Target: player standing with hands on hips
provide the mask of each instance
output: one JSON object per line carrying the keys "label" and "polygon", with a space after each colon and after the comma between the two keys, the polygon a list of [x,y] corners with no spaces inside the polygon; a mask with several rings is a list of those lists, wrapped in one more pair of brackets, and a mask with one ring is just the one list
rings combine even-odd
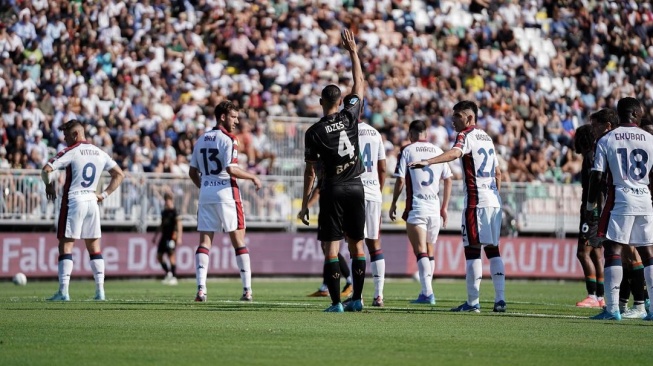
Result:
{"label": "player standing with hands on hips", "polygon": [[[124,177],[123,171],[113,159],[101,149],[86,141],[84,126],[78,120],[71,120],[59,127],[63,134],[67,147],[61,151],[43,167],[41,175],[46,187],[46,192],[48,200],[55,200],[56,196],[54,182],[57,170],[65,168],[65,181],[63,189],[57,232],[59,255],[58,267],[59,289],[48,301],[70,301],[69,284],[73,266],[72,250],[76,239],[84,239],[90,258],[90,264],[96,285],[95,300],[105,301],[104,281],[105,275],[105,264],[102,256],[100,243],[101,231],[99,204],[118,188]],[[103,192],[95,193],[103,171],[108,171],[111,177],[109,184]]]}
{"label": "player standing with hands on hips", "polygon": [[[305,132],[305,163],[302,207],[297,216],[308,225],[308,203],[316,176],[315,167],[319,160],[322,164],[323,174],[319,200],[320,211],[318,218],[318,239],[324,243],[325,250],[324,281],[329,289],[332,305],[324,311],[329,312],[361,311],[363,307],[362,294],[365,276],[366,262],[363,245],[365,220],[365,196],[361,176],[363,169],[361,162],[358,135],[358,124],[364,90],[364,78],[355,40],[350,30],[346,29],[342,31],[342,45],[349,52],[352,63],[353,85],[352,92],[344,98],[344,108],[338,112],[341,101],[341,89],[336,85],[328,85],[322,90],[320,101],[323,111],[324,117]],[[344,239],[346,234],[352,261],[353,292],[352,299],[344,309],[341,302],[339,289],[341,276],[338,260],[340,240]]]}
{"label": "player standing with hands on hips", "polygon": [[245,244],[245,220],[241,196],[236,178],[252,180],[257,190],[262,186],[258,177],[238,167],[238,143],[234,132],[239,120],[239,110],[231,101],[223,101],[216,106],[214,112],[217,126],[199,137],[194,147],[190,164],[189,176],[195,185],[200,189],[197,219],[198,224],[197,229],[200,233],[200,243],[195,254],[196,276],[198,290],[194,301],[203,302],[207,301],[207,289],[206,284],[209,262],[209,255],[215,231],[227,232],[235,252],[243,288],[242,301],[252,301],[251,273],[249,252]]}
{"label": "player standing with hands on hips", "polygon": [[420,168],[433,164],[445,163],[458,158],[462,159],[465,206],[461,226],[466,262],[466,279],[468,299],[461,305],[450,310],[456,312],[480,312],[479,292],[482,273],[481,248],[483,248],[490,262],[490,270],[495,290],[494,312],[506,312],[505,291],[505,273],[504,264],[499,251],[499,240],[502,218],[501,199],[499,194],[501,179],[501,173],[492,140],[488,134],[476,126],[478,106],[473,101],[462,101],[453,106],[453,127],[458,133],[453,147],[449,151],[428,160],[410,163],[409,167]]}

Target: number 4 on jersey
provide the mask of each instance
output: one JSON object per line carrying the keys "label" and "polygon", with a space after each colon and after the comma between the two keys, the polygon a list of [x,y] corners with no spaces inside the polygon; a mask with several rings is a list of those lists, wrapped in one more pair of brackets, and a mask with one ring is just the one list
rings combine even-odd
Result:
{"label": "number 4 on jersey", "polygon": [[349,140],[349,139],[345,131],[343,131],[345,130],[341,131],[339,137],[338,150],[338,154],[343,157],[347,155],[351,158],[355,157],[354,156],[355,149],[354,147]]}

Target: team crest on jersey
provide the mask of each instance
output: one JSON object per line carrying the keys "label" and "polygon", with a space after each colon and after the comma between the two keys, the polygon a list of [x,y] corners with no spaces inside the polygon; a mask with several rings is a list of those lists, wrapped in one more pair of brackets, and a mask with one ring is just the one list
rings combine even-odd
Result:
{"label": "team crest on jersey", "polygon": [[351,105],[355,105],[359,100],[359,98],[357,97],[353,97],[349,99],[349,104]]}

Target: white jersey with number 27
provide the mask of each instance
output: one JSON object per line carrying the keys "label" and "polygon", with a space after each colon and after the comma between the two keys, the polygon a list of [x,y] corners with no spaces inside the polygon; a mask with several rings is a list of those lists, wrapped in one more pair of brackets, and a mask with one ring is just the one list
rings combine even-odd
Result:
{"label": "white jersey with number 27", "polygon": [[236,137],[221,126],[218,128],[208,131],[199,137],[194,147],[190,163],[190,166],[198,169],[201,174],[201,182],[199,198],[199,202],[204,203],[226,203],[230,202],[241,201],[239,189],[235,178],[231,177],[225,169],[229,166],[237,166],[238,150],[237,152],[238,143]]}
{"label": "white jersey with number 27", "polygon": [[359,123],[358,128],[359,144],[364,171],[361,177],[364,187],[366,201],[382,202],[382,194],[380,184],[378,177],[378,161],[386,159],[385,151],[380,133],[373,127],[365,123]]}
{"label": "white jersey with number 27", "polygon": [[486,132],[474,126],[472,126],[458,133],[453,148],[461,150],[463,154],[462,159],[465,199],[465,207],[470,209],[480,207],[501,207],[501,201],[496,184],[496,168],[498,165],[498,160],[492,139]]}
{"label": "white jersey with number 27", "polygon": [[653,206],[651,202],[651,194],[649,188],[649,177],[653,164],[653,135],[652,135],[633,124],[622,124],[602,136],[597,143],[593,170],[608,174],[609,189],[606,207],[613,205],[611,213],[615,215],[653,215]]}

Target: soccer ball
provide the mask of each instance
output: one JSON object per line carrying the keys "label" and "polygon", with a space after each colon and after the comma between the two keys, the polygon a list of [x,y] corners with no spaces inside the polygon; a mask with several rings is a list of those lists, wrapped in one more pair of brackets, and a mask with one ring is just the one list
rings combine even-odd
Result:
{"label": "soccer ball", "polygon": [[27,283],[27,279],[24,273],[18,273],[13,277],[12,281],[15,285],[20,286],[25,286]]}

